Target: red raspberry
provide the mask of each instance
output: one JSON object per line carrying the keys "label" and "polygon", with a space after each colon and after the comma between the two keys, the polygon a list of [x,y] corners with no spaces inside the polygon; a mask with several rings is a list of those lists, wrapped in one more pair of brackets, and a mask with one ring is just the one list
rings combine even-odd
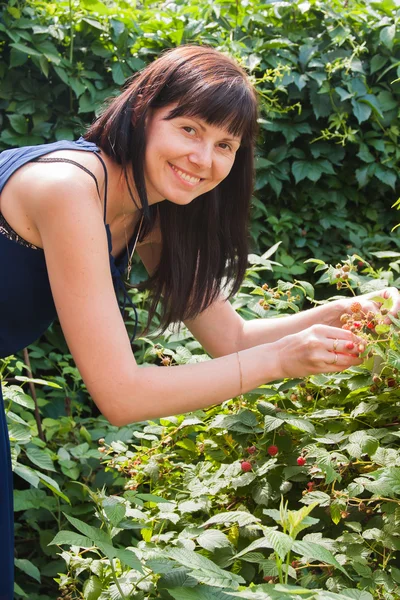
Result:
{"label": "red raspberry", "polygon": [[314,489],[315,485],[315,482],[313,481],[311,481],[307,483],[307,487],[309,492],[310,492]]}
{"label": "red raspberry", "polygon": [[387,381],[387,386],[389,387],[393,387],[397,384],[396,383],[395,379],[391,378],[388,378]]}
{"label": "red raspberry", "polygon": [[350,305],[350,309],[352,313],[362,312],[362,307],[360,303],[355,301]]}
{"label": "red raspberry", "polygon": [[256,448],[255,446],[251,446],[251,447],[246,448],[247,453],[251,454],[255,454],[257,449]]}
{"label": "red raspberry", "polygon": [[241,468],[244,472],[248,472],[252,470],[252,466],[250,462],[246,461],[243,461],[241,464]]}
{"label": "red raspberry", "polygon": [[362,327],[362,323],[358,321],[354,321],[353,326],[358,329]]}
{"label": "red raspberry", "polygon": [[300,456],[297,459],[297,464],[300,466],[304,466],[306,462],[306,459],[304,457]]}
{"label": "red raspberry", "polygon": [[276,445],[272,445],[267,448],[267,452],[270,456],[274,456],[278,454],[279,450],[277,446]]}
{"label": "red raspberry", "polygon": [[371,330],[373,330],[375,328],[375,324],[372,322],[368,322],[367,324],[367,328]]}
{"label": "red raspberry", "polygon": [[346,349],[350,350],[354,349],[355,345],[354,343],[350,341],[351,342],[347,342],[345,346]]}

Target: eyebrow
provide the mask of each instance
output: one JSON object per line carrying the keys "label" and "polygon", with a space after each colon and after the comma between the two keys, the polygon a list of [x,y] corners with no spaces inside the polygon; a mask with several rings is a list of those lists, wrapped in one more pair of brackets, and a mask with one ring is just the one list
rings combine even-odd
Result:
{"label": "eyebrow", "polygon": [[[193,116],[186,117],[196,122],[202,130],[202,131],[206,131],[206,127],[201,123],[197,117]],[[235,142],[240,144],[241,143],[241,139],[238,137],[228,137],[230,136],[222,138],[227,141]]]}

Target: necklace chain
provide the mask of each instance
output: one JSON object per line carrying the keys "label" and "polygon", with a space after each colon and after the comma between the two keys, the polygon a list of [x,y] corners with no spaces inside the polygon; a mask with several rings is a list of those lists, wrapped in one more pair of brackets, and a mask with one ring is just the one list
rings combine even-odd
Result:
{"label": "necklace chain", "polygon": [[[128,259],[127,268],[127,281],[129,284],[130,280],[130,275],[132,267],[132,261],[133,257],[139,238],[142,227],[144,216],[142,215],[139,225],[137,234],[133,245],[132,250]],[[126,249],[127,253],[129,252],[129,248],[125,223],[125,214],[124,217],[124,227],[125,237]]]}

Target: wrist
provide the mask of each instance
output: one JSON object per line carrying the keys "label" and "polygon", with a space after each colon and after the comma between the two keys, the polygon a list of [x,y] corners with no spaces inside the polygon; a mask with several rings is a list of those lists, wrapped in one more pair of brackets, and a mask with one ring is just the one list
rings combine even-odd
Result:
{"label": "wrist", "polygon": [[264,378],[264,383],[269,383],[287,377],[284,371],[282,361],[282,355],[281,353],[283,344],[282,339],[287,340],[287,335],[286,337],[274,342],[263,344],[263,361],[264,367],[263,371],[265,375]]}

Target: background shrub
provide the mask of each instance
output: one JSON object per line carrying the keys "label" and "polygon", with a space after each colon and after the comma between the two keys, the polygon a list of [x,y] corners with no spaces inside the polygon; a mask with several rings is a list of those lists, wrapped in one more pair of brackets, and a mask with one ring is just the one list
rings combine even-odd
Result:
{"label": "background shrub", "polygon": [[399,12],[394,1],[380,2],[353,0],[347,2],[314,0],[284,2],[251,0],[247,2],[194,0],[189,7],[185,1],[131,3],[122,1],[76,0],[53,2],[8,0],[0,10],[0,148],[78,138],[106,98],[114,94],[130,75],[156,57],[163,49],[186,43],[210,44],[233,54],[247,67],[259,90],[262,108],[252,229],[255,250],[264,250],[276,241],[282,240],[277,259],[283,263],[278,273],[286,278],[305,271],[299,260],[313,256],[331,260],[346,249],[371,257],[371,252],[398,248],[398,239],[388,236],[396,218],[390,208],[397,198],[398,187],[399,83],[399,36],[396,27]]}

